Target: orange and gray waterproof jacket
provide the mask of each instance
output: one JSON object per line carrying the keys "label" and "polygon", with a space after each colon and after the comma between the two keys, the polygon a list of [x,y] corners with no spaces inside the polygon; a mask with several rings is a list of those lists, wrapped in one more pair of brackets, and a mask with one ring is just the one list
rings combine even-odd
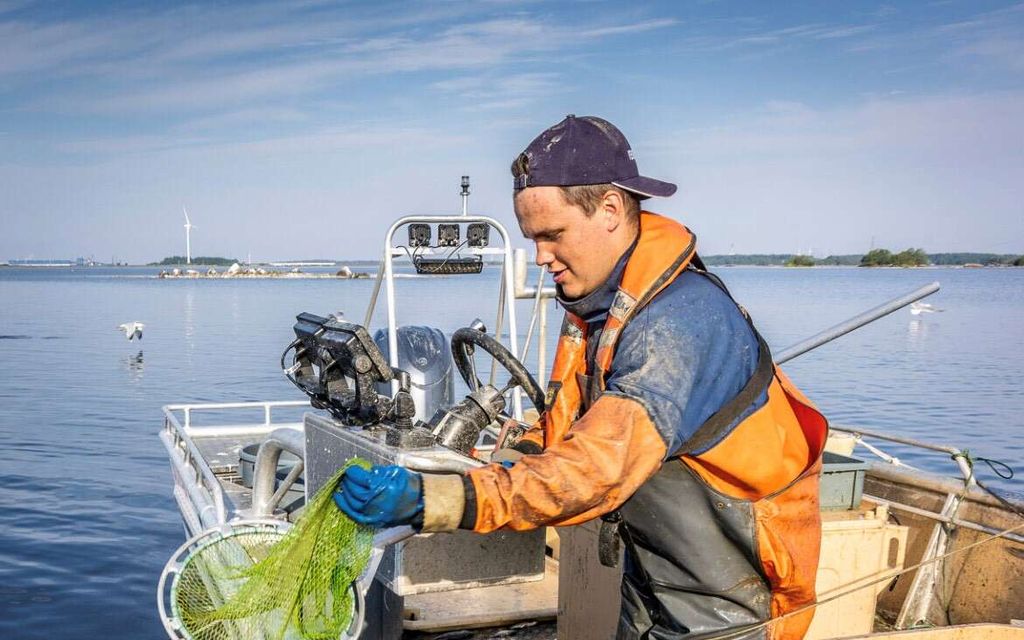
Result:
{"label": "orange and gray waterproof jacket", "polygon": [[626,549],[619,638],[705,638],[753,625],[743,638],[799,639],[811,621],[810,611],[757,627],[813,601],[819,548],[818,471],[828,425],[823,417],[772,362],[767,346],[718,280],[695,267],[695,239],[687,228],[667,218],[643,212],[639,236],[602,289],[568,304],[542,417],[515,446],[526,454],[510,468],[494,464],[467,473],[461,526],[480,532],[576,524],[601,516],[617,525]]}

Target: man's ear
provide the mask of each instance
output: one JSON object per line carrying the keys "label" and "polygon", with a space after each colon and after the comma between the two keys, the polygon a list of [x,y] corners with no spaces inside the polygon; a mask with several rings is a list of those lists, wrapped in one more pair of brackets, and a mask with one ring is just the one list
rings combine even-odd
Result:
{"label": "man's ear", "polygon": [[601,213],[605,216],[606,226],[606,230],[610,232],[615,230],[626,221],[626,204],[618,191],[612,190],[607,190],[603,196],[600,207]]}

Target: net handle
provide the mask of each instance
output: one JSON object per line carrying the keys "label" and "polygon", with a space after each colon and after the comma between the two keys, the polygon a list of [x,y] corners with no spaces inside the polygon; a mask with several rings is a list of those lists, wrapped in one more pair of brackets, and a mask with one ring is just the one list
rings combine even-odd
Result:
{"label": "net handle", "polygon": [[226,537],[242,527],[263,528],[272,529],[283,535],[293,525],[286,521],[267,518],[265,519],[248,519],[215,525],[191,537],[176,549],[165,565],[158,582],[157,591],[158,614],[170,640],[189,640],[190,637],[178,620],[167,609],[167,605],[176,586],[177,579],[189,556],[197,549],[205,545],[204,539],[215,536]]}

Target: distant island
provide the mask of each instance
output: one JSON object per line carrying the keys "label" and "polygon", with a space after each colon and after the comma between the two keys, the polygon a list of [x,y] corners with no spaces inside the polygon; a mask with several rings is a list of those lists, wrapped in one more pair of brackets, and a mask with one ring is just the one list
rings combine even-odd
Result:
{"label": "distant island", "polygon": [[870,251],[862,257],[859,266],[864,267],[892,266],[907,267],[925,266],[931,263],[929,257],[922,249],[911,248],[895,254],[886,249],[874,249]]}
{"label": "distant island", "polygon": [[241,262],[236,258],[228,258],[220,257],[200,256],[192,258],[191,263],[188,262],[185,256],[171,256],[165,258],[159,262],[149,263],[148,266],[192,266],[196,265],[209,266],[228,266]]}
{"label": "distant island", "polygon": [[935,266],[993,266],[997,267],[1016,266],[1024,266],[1024,256],[1015,254],[975,253],[968,252],[927,254],[923,249],[911,248],[895,253],[886,249],[873,249],[865,254],[832,255],[819,259],[809,255],[787,254],[701,255],[702,260],[709,266],[776,266],[795,267],[828,266],[894,267]]}
{"label": "distant island", "polygon": [[804,255],[796,255],[786,261],[785,266],[790,267],[807,267],[816,265],[816,261],[812,256]]}
{"label": "distant island", "polygon": [[[347,265],[342,265],[334,273],[312,272],[303,272],[303,267],[337,266],[334,261],[322,260],[317,261],[285,262],[242,266],[237,259],[218,257],[202,256],[194,258],[190,264],[183,264],[182,256],[171,256],[157,263],[150,263],[149,266],[162,266],[173,267],[169,270],[161,269],[156,277],[162,279],[215,279],[266,278],[319,278],[358,279],[371,277],[367,272],[355,271]],[[216,266],[227,267],[219,272]],[[284,270],[272,268],[281,266]]]}
{"label": "distant island", "polygon": [[[291,260],[268,260],[260,262],[251,262],[252,265],[265,264],[276,266],[326,266],[339,265],[362,266],[375,266],[379,264],[380,260],[360,259],[349,260],[330,258],[304,258]],[[205,256],[193,257],[189,265],[185,256],[169,256],[158,262],[148,262],[145,266],[174,266],[181,267],[204,266],[229,266],[235,263],[241,264],[250,264],[249,261],[243,261],[236,258],[232,258]]]}

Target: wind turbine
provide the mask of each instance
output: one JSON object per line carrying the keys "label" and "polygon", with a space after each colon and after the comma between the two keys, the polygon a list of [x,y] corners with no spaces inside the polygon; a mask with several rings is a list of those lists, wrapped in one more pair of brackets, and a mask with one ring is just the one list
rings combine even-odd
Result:
{"label": "wind turbine", "polygon": [[186,254],[187,264],[191,264],[190,234],[193,227],[190,222],[189,216],[188,215],[187,210],[183,205],[183,211],[185,218],[185,222],[184,227],[186,231]]}

